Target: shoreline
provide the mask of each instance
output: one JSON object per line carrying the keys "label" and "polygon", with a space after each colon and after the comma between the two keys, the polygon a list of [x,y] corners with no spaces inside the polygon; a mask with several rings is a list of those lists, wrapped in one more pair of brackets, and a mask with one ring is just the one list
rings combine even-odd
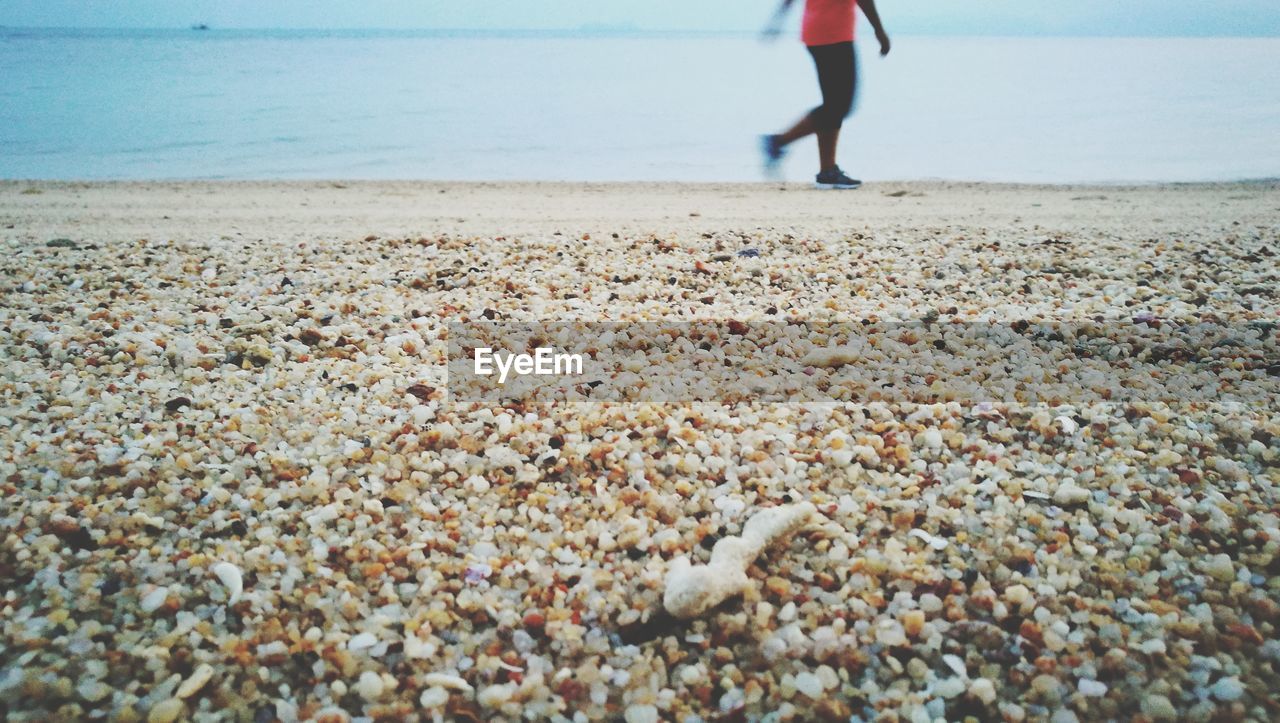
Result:
{"label": "shoreline", "polygon": [[1112,186],[1005,184],[935,181],[869,183],[854,191],[818,191],[804,183],[607,183],[368,181],[7,181],[0,181],[0,231],[30,239],[49,234],[100,234],[197,238],[244,235],[344,239],[431,232],[470,233],[536,233],[548,231],[695,230],[813,225],[829,232],[848,226],[974,224],[998,227],[1048,225],[1065,228],[1102,221],[1167,227],[1229,217],[1233,221],[1268,224],[1280,213],[1280,181]]}

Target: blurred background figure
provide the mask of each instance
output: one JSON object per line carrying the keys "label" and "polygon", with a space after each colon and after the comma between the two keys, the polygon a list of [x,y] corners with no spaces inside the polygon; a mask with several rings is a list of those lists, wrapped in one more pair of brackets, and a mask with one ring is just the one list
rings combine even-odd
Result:
{"label": "blurred background figure", "polygon": [[[860,7],[873,28],[883,57],[890,52],[890,41],[881,21],[874,0],[805,0],[801,37],[814,61],[822,96],[822,104],[812,110],[783,133],[763,136],[762,143],[766,172],[771,176],[778,175],[778,167],[788,145],[811,134],[817,135],[820,167],[815,180],[819,189],[855,189],[862,183],[846,175],[836,163],[837,146],[842,123],[852,110],[857,84],[857,65],[854,44],[856,8]],[[782,22],[794,0],[783,0],[764,31],[765,39],[775,39],[780,33]]]}

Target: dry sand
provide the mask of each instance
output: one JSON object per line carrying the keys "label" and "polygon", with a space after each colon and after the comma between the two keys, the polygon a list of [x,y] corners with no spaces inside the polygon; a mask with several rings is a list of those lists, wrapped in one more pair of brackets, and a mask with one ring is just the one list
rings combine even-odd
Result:
{"label": "dry sand", "polygon": [[[1280,249],[1280,186],[1044,187],[928,183],[873,184],[855,192],[815,192],[797,186],[366,183],[120,183],[0,182],[0,360],[0,711],[8,720],[103,717],[119,720],[486,719],[670,720],[1031,719],[1269,720],[1280,716],[1280,405],[1026,409],[936,405],[610,405],[540,409],[456,407],[443,398],[443,325],[465,318],[688,318],[748,320],[926,314],[1167,319],[1208,318],[1275,336]],[[728,600],[685,621],[662,607],[669,572],[702,570],[717,542],[746,545]],[[796,534],[747,544],[746,520],[786,503],[806,512]],[[1230,344],[1225,369],[1275,369],[1278,361]]]}

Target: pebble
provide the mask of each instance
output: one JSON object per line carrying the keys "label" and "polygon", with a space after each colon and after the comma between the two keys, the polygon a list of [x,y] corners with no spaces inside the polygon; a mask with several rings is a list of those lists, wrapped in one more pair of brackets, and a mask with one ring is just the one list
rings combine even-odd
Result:
{"label": "pebble", "polygon": [[169,592],[167,587],[162,586],[154,589],[144,595],[140,601],[140,609],[146,613],[152,613],[159,609],[166,601]]}
{"label": "pebble", "polygon": [[907,635],[913,637],[919,636],[923,629],[925,622],[925,615],[923,611],[918,609],[908,611],[902,615],[902,624]]}
{"label": "pebble", "polygon": [[440,686],[432,686],[423,690],[419,700],[420,705],[426,709],[436,708],[445,705],[449,699],[449,692],[444,688]]}
{"label": "pebble", "polygon": [[1108,690],[1108,686],[1104,683],[1091,679],[1081,678],[1078,682],[1077,687],[1078,691],[1085,697],[1101,697],[1105,696]]}
{"label": "pebble", "polygon": [[1059,484],[1053,496],[1053,501],[1057,504],[1064,506],[1068,506],[1085,504],[1090,498],[1090,492],[1086,489],[1079,486],[1073,481],[1070,481]]}
{"label": "pebble", "polygon": [[76,691],[81,698],[90,703],[96,703],[106,698],[111,695],[112,691],[111,687],[98,680],[87,679],[78,683],[76,687]]}
{"label": "pebble", "polygon": [[1153,638],[1144,641],[1138,645],[1140,651],[1147,655],[1153,655],[1164,654],[1167,649],[1163,640],[1157,638]]}
{"label": "pebble", "polygon": [[1142,712],[1155,721],[1169,721],[1176,720],[1178,716],[1176,710],[1167,696],[1153,693],[1145,693],[1142,698],[1140,706]]}
{"label": "pebble", "polygon": [[1245,689],[1239,679],[1234,677],[1223,677],[1216,681],[1210,688],[1211,695],[1218,700],[1225,702],[1232,702],[1238,700],[1244,696]]}
{"label": "pebble", "polygon": [[1056,698],[1060,693],[1061,685],[1056,677],[1044,673],[1033,678],[1031,682],[1032,689],[1042,696]]}
{"label": "pebble", "polygon": [[1204,572],[1217,580],[1224,582],[1230,582],[1234,580],[1236,575],[1234,563],[1228,554],[1217,554],[1206,557],[1203,564],[1203,568]]}
{"label": "pebble", "polygon": [[997,695],[993,682],[989,679],[985,678],[976,678],[970,684],[969,689],[969,693],[984,704],[989,705],[995,702]]}
{"label": "pebble", "polygon": [[365,700],[370,702],[379,700],[382,696],[384,692],[384,683],[381,676],[377,673],[373,671],[363,671],[356,682],[355,689],[358,695]]}
{"label": "pebble", "polygon": [[482,706],[489,708],[495,708],[503,705],[510,700],[515,691],[515,687],[511,684],[494,684],[486,687],[480,690],[476,697],[476,701]]}
{"label": "pebble", "polygon": [[658,723],[661,719],[657,708],[650,704],[634,704],[627,707],[624,717],[626,723]]}
{"label": "pebble", "polygon": [[908,534],[919,539],[936,551],[943,551],[948,547],[949,543],[946,539],[931,535],[923,530],[917,529],[911,529]]}
{"label": "pebble", "polygon": [[465,692],[470,692],[474,689],[466,680],[459,676],[451,674],[441,673],[430,673],[423,676],[421,681],[424,686],[432,687],[436,686],[450,690],[455,690]]}
{"label": "pebble", "polygon": [[158,703],[152,707],[147,716],[147,723],[172,723],[185,715],[185,707],[182,700],[175,698],[169,698]]}
{"label": "pebble", "polygon": [[185,699],[190,697],[196,693],[202,688],[211,680],[215,673],[214,669],[210,664],[202,663],[195,669],[187,679],[183,681],[176,691],[176,697],[180,699]]}
{"label": "pebble", "polygon": [[816,700],[821,698],[824,691],[824,687],[821,681],[816,674],[808,671],[804,671],[795,676],[793,684],[797,692],[801,693],[811,699]]}
{"label": "pebble", "polygon": [[968,677],[967,667],[964,662],[959,656],[952,654],[944,654],[942,657],[943,662],[958,676],[964,678]]}
{"label": "pebble", "polygon": [[1003,596],[1005,601],[1016,606],[1021,606],[1030,599],[1030,591],[1026,586],[1019,584],[1015,584],[1006,588]]}
{"label": "pebble", "polygon": [[947,677],[937,682],[934,687],[934,692],[938,695],[945,699],[953,698],[963,694],[966,690],[966,685],[963,679],[956,677]]}
{"label": "pebble", "polygon": [[891,619],[886,619],[881,621],[876,629],[876,639],[882,645],[891,647],[902,646],[907,644],[906,632],[901,623]]}

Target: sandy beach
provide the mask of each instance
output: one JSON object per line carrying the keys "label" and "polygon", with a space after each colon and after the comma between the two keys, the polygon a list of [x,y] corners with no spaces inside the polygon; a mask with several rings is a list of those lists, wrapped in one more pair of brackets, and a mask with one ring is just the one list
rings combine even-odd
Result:
{"label": "sandy beach", "polygon": [[1276,720],[1280,703],[1280,404],[981,406],[958,404],[488,406],[450,402],[443,373],[447,323],[490,318],[522,320],[1116,319],[1149,327],[1204,319],[1258,338],[1174,363],[1219,363],[1222,373],[1280,374],[1274,351],[1280,281],[1280,184],[1025,186],[927,182],[869,184],[856,192],[819,192],[797,185],[356,182],[98,183],[0,181],[0,362],[0,715],[9,720],[668,720]]}

